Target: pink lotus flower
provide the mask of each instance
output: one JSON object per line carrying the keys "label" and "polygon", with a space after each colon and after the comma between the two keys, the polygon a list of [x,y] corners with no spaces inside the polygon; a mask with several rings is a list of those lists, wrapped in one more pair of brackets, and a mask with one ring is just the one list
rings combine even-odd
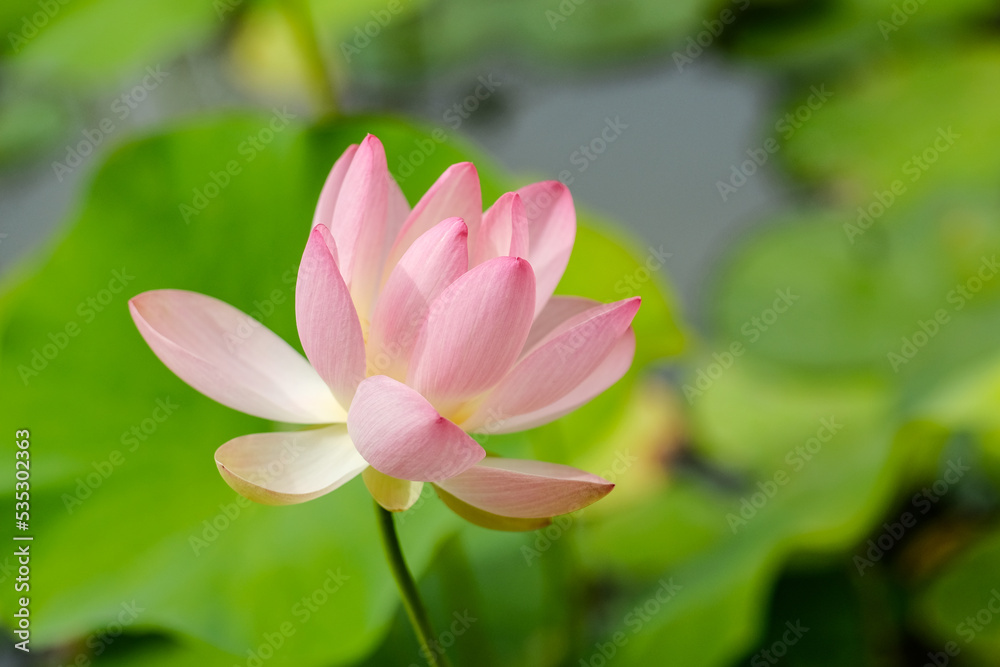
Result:
{"label": "pink lotus flower", "polygon": [[553,516],[579,510],[609,493],[613,483],[562,464],[491,457],[468,433],[505,433],[536,427],[576,409],[616,382],[629,368],[636,348],[631,322],[640,304],[637,297],[606,305],[582,298],[551,296],[567,264],[575,236],[575,210],[568,190],[559,182],[539,182],[503,196],[483,214],[478,174],[470,162],[450,166],[412,210],[388,171],[382,144],[371,134],[359,145],[351,146],[335,164],[323,188],[297,277],[295,305],[299,336],[308,361],[282,339],[239,310],[207,295],[177,290],[146,291],[130,300],[130,311],[143,338],[167,367],[200,392],[227,406],[268,420],[322,426],[308,430],[245,435],[223,444],[216,452],[217,467],[229,485],[247,498],[266,504],[300,503],[327,493],[360,474],[378,503],[395,512],[412,506],[427,481],[454,511],[478,525],[521,531],[545,525]]}

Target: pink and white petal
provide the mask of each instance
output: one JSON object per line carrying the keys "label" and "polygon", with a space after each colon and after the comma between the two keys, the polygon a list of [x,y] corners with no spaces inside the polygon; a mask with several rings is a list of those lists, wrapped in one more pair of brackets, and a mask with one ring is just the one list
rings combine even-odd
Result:
{"label": "pink and white petal", "polygon": [[530,460],[489,457],[462,473],[438,483],[440,487],[460,500],[476,508],[502,516],[527,519],[552,517],[581,509],[604,497],[614,488],[614,484],[598,476],[564,465]]}
{"label": "pink and white petal", "polygon": [[443,417],[415,390],[387,376],[372,376],[360,384],[348,415],[347,425],[351,436],[358,450],[371,466],[386,475],[412,481],[438,481],[455,475],[469,468],[485,456],[484,449],[456,425]]}
{"label": "pink and white petal", "polygon": [[367,464],[354,447],[343,424],[318,429],[295,432],[280,432],[246,435],[229,441],[216,450],[215,459],[220,472],[227,483],[240,494],[256,502],[271,505],[284,505],[306,502],[330,492],[356,476],[366,468]]}
{"label": "pink and white petal", "polygon": [[576,215],[572,197],[567,187],[558,181],[546,181],[529,185],[517,191],[523,201],[529,226],[528,259],[536,273],[537,287],[536,313],[541,311],[553,293],[567,266],[576,235]]}
{"label": "pink and white petal", "polygon": [[321,223],[329,228],[332,224],[337,202],[340,195],[345,175],[358,149],[358,144],[351,144],[334,164],[322,188],[313,219],[312,228]]}
{"label": "pink and white petal", "polygon": [[418,336],[407,377],[407,383],[423,395],[443,413],[448,414],[460,404],[492,387],[507,373],[519,355],[530,328],[534,310],[535,283],[531,266],[522,258],[498,257],[471,269],[442,292],[432,304],[425,323]]}
{"label": "pink and white petal", "polygon": [[466,162],[449,166],[413,208],[393,244],[384,269],[386,277],[406,251],[419,237],[443,220],[453,217],[461,217],[468,226],[470,246],[475,239],[481,222],[483,207],[478,173],[472,163]]}
{"label": "pink and white petal", "polygon": [[252,317],[213,297],[185,290],[155,290],[139,294],[129,301],[130,312],[141,335],[159,359],[182,380],[203,394],[227,406],[255,416],[278,421],[307,424],[342,422],[347,416],[322,379],[304,358],[287,343]]}
{"label": "pink and white petal", "polygon": [[632,365],[636,345],[634,332],[629,328],[601,364],[573,390],[557,401],[529,413],[510,416],[502,414],[495,409],[492,413],[489,408],[477,410],[475,415],[462,423],[463,430],[474,432],[495,434],[510,433],[531,429],[551,422],[577,409],[605,391],[623,377]]}
{"label": "pink and white petal", "polygon": [[460,218],[448,218],[421,236],[404,255],[393,271],[379,296],[372,319],[367,348],[369,375],[386,375],[399,380],[405,379],[406,371],[420,328],[424,322],[432,302],[442,291],[468,270],[467,226]]}
{"label": "pink and white petal", "polygon": [[449,493],[436,484],[433,489],[446,506],[462,518],[478,526],[488,529],[511,532],[523,532],[535,530],[548,526],[552,522],[550,517],[528,519],[508,517],[497,515],[472,506]]}
{"label": "pink and white petal", "polygon": [[353,297],[360,317],[366,320],[380,284],[385,253],[391,176],[388,171],[384,149],[380,141],[372,135],[368,135],[360,144],[345,174],[329,228],[339,249],[338,264]]}
{"label": "pink and white petal", "polygon": [[392,265],[388,265],[388,258],[393,249],[395,242],[411,212],[409,204],[399,185],[390,174],[388,182],[388,195],[386,215],[386,224],[380,263],[380,275],[382,284],[395,266],[395,259]]}
{"label": "pink and white petal", "polygon": [[571,392],[602,364],[628,329],[640,305],[640,299],[636,297],[609,304],[600,304],[569,319],[566,324],[548,336],[522,359],[515,366],[485,398],[470,421],[474,422],[483,419],[482,415],[512,416],[530,413],[556,402]]}
{"label": "pink and white petal", "polygon": [[529,352],[540,342],[559,327],[564,327],[570,319],[592,308],[601,305],[598,301],[581,297],[556,295],[551,298],[542,310],[535,318],[521,354],[522,357]]}
{"label": "pink and white petal", "polygon": [[473,255],[471,265],[475,266],[493,258],[503,256],[528,257],[528,222],[520,196],[515,193],[505,193],[490,209],[485,212]]}
{"label": "pink and white petal", "polygon": [[318,225],[310,235],[300,264],[295,293],[295,307],[298,332],[304,350],[312,365],[327,384],[342,406],[348,407],[357,385],[365,376],[365,348],[362,330],[352,298],[337,265],[337,248],[330,232],[324,225]]}
{"label": "pink and white petal", "polygon": [[423,482],[415,482],[396,478],[382,473],[369,465],[362,473],[362,477],[369,491],[378,504],[386,510],[395,512],[407,510],[419,499],[423,486]]}

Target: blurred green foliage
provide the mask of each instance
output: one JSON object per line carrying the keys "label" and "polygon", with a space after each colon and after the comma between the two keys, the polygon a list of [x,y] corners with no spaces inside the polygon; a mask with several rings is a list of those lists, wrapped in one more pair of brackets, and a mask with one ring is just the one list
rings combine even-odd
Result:
{"label": "blurred green foliage", "polygon": [[[532,432],[484,439],[488,449],[610,471],[619,487],[608,500],[535,534],[492,533],[460,522],[430,496],[404,516],[402,538],[440,630],[469,617],[449,654],[456,664],[593,665],[898,665],[923,664],[953,645],[948,664],[986,667],[1000,661],[1000,544],[997,521],[1000,481],[1000,282],[995,265],[1000,249],[997,6],[984,0],[944,3],[886,0],[643,3],[569,2],[331,2],[310,3],[324,49],[346,79],[404,85],[428,73],[497,54],[568,68],[669,56],[730,9],[741,9],[710,50],[767,71],[781,87],[772,119],[803,113],[817,85],[833,93],[783,137],[775,160],[801,196],[794,207],[729,249],[707,288],[707,331],[694,342],[659,274],[642,283],[636,366],[622,383],[575,414]],[[287,509],[241,505],[215,472],[210,452],[233,436],[277,427],[205,400],[162,367],[136,334],[125,309],[127,295],[169,286],[207,292],[252,313],[295,345],[291,280],[318,189],[333,158],[368,131],[383,139],[391,160],[429,142],[427,129],[377,116],[293,123],[250,159],[239,147],[270,121],[264,112],[204,117],[156,131],[113,152],[90,184],[82,209],[50,250],[6,274],[0,310],[4,430],[31,426],[36,443],[33,499],[39,549],[34,559],[36,642],[51,648],[51,664],[69,664],[80,654],[102,665],[246,665],[290,625],[266,665],[407,665],[421,662],[380,556],[368,496],[358,480],[320,500]],[[16,2],[0,7],[3,33],[20,35],[35,12],[54,7],[35,37],[4,43],[0,103],[0,159],[21,158],[57,137],[67,109],[57,87],[82,98],[156,62],[229,53],[234,42],[267,40],[277,5],[265,2]],[[560,292],[607,300],[622,298],[621,279],[641,275],[644,253],[609,224],[582,213],[579,239]],[[481,170],[487,201],[520,183],[452,136],[401,184],[411,203],[453,162],[472,158]],[[72,321],[80,330],[36,376],[19,372]],[[129,440],[129,429],[148,420],[159,399],[177,403],[176,413],[140,441]],[[242,169],[194,214],[184,213],[232,158]],[[86,303],[107,286],[114,270],[131,275],[126,291],[98,310]],[[305,615],[302,599],[321,590],[331,571],[348,576],[327,602]],[[355,58],[334,58],[369,20],[381,34]],[[131,601],[142,608],[119,639],[107,634]],[[671,367],[671,384],[651,379],[651,369],[683,354]],[[5,586],[1,605],[8,619],[14,596]],[[302,64],[282,60],[279,75]]]}

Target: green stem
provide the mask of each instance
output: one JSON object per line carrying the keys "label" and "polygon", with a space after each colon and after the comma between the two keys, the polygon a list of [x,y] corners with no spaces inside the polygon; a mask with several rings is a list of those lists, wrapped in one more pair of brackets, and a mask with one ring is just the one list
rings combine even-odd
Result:
{"label": "green stem", "polygon": [[403,604],[421,647],[424,656],[432,667],[450,667],[450,663],[443,652],[438,653],[433,639],[436,635],[431,627],[427,612],[413,578],[406,564],[395,527],[393,514],[383,508],[376,502],[375,506],[381,535],[387,559],[400,592]]}
{"label": "green stem", "polygon": [[336,113],[336,95],[316,33],[308,0],[284,0],[281,5],[294,33],[302,55],[305,60],[311,85],[320,113],[332,115]]}

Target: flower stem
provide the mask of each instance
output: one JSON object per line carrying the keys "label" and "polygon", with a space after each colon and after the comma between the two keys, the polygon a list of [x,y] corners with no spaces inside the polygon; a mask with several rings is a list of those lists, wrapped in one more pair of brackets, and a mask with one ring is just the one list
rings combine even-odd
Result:
{"label": "flower stem", "polygon": [[382,508],[376,501],[375,506],[381,535],[386,556],[399,590],[405,610],[419,642],[424,656],[431,667],[451,667],[445,653],[436,651],[436,643],[432,643],[435,634],[430,624],[427,612],[413,578],[406,564],[395,527],[393,513]]}

